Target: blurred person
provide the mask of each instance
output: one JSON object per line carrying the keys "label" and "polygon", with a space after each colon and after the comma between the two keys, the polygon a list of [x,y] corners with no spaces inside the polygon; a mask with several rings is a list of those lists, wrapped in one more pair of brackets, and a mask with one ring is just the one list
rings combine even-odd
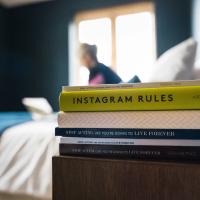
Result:
{"label": "blurred person", "polygon": [[97,46],[84,43],[83,42],[80,46],[80,61],[81,65],[85,66],[89,71],[89,83],[90,85],[105,84],[116,84],[122,82],[121,78],[110,68],[102,63],[99,62],[97,56]]}

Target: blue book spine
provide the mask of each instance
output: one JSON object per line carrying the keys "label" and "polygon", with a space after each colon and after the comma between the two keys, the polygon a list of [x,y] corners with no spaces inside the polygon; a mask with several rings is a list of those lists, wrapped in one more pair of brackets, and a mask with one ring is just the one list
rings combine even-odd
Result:
{"label": "blue book spine", "polygon": [[56,136],[69,137],[77,137],[98,138],[124,138],[143,139],[186,139],[199,140],[200,138],[200,129],[133,129],[103,128],[56,128],[55,130],[55,134]]}

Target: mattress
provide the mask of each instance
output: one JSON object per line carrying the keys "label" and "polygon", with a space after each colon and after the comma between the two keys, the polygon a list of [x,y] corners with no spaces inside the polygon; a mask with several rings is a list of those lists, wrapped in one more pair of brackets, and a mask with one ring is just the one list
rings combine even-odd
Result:
{"label": "mattress", "polygon": [[58,142],[54,135],[54,130],[57,125],[56,120],[56,116],[54,115],[39,121],[31,121],[6,129],[0,139],[0,193],[2,194],[25,195],[36,198],[51,199],[52,191],[52,156],[58,154]]}

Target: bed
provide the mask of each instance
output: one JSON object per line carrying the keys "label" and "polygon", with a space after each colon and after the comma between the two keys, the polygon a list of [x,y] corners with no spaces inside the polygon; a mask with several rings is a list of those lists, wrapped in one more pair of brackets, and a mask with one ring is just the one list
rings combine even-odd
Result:
{"label": "bed", "polygon": [[51,160],[52,156],[58,154],[58,139],[54,135],[54,130],[57,125],[56,119],[58,115],[54,114],[47,115],[41,119],[37,120],[32,120],[30,114],[25,112],[19,112],[17,113],[0,113],[0,187],[0,200],[13,200],[17,199],[24,200],[51,199],[52,189],[51,174],[52,176]]}

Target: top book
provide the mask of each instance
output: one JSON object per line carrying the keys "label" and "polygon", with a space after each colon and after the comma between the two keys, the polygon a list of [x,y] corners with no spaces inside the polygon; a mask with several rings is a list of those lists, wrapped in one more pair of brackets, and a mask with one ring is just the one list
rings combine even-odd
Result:
{"label": "top book", "polygon": [[104,85],[97,86],[77,87],[63,87],[60,97],[60,110],[65,112],[82,111],[113,111],[148,110],[181,110],[200,109],[200,81],[180,81],[176,82],[151,83],[133,84]]}
{"label": "top book", "polygon": [[62,89],[63,92],[74,91],[81,91],[94,90],[98,90],[115,89],[119,89],[136,88],[152,88],[165,87],[169,87],[186,86],[200,86],[200,80],[189,80],[185,81],[181,81],[165,82],[157,82],[139,83],[130,83],[112,84],[102,84],[98,85],[82,86],[63,86]]}

